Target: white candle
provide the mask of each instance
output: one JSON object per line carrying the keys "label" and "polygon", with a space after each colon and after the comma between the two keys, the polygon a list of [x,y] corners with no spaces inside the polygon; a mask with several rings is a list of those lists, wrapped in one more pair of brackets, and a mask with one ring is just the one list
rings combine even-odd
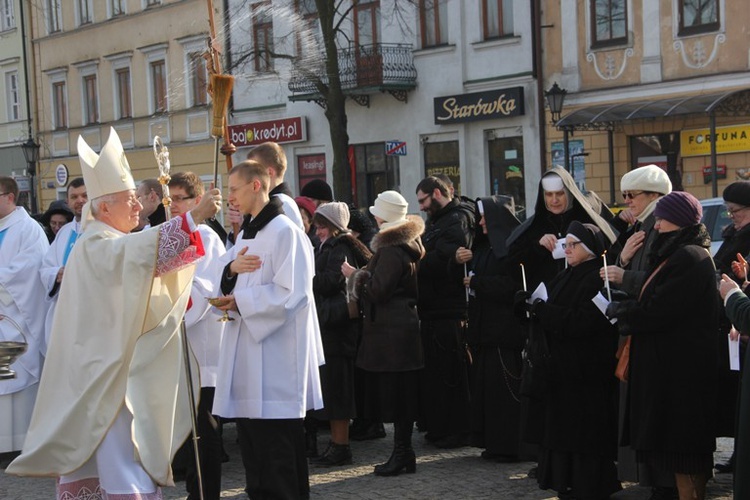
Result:
{"label": "white candle", "polygon": [[522,276],[523,290],[526,291],[527,291],[527,284],[526,280],[525,269],[523,263],[520,264],[520,265]]}
{"label": "white candle", "polygon": [[[469,300],[469,287],[467,286],[465,286],[465,293],[466,301],[468,304]],[[467,265],[468,264],[464,263],[464,278],[468,277],[468,274]]]}
{"label": "white candle", "polygon": [[607,262],[606,255],[606,249],[602,255],[604,268],[605,280],[605,285],[607,293],[607,297],[610,302],[612,301],[611,294],[610,286],[608,276]]}

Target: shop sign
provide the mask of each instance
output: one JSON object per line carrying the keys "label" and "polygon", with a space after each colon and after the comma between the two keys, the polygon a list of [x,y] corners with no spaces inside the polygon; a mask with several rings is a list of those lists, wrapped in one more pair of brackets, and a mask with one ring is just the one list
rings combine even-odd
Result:
{"label": "shop sign", "polygon": [[236,147],[254,146],[265,142],[288,143],[307,141],[306,120],[302,117],[289,118],[253,123],[228,126],[229,138]]}
{"label": "shop sign", "polygon": [[397,140],[392,140],[390,141],[386,141],[386,148],[385,146],[387,156],[406,156],[407,152],[406,142]]}
{"label": "shop sign", "polygon": [[31,192],[31,180],[30,176],[15,176],[14,179],[17,184],[19,192]]}
{"label": "shop sign", "polygon": [[750,151],[750,124],[737,125],[720,127],[716,127],[714,136],[710,135],[710,128],[686,130],[681,131],[680,136],[680,150],[682,157],[695,156],[706,156],[711,154],[711,143],[715,140],[717,153],[722,154],[738,152]]}
{"label": "shop sign", "polygon": [[504,89],[475,93],[434,98],[434,122],[439,125],[443,124],[478,121],[519,116],[524,114],[524,99],[523,86]]}
{"label": "shop sign", "polygon": [[[712,182],[712,166],[709,165],[702,167],[703,179],[705,184]],[[716,165],[716,175],[717,179],[727,179],[727,172],[726,165]]]}

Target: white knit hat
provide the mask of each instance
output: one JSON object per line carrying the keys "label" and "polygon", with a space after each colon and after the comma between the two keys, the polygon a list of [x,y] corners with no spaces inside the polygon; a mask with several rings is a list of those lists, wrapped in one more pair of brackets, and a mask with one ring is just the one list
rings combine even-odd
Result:
{"label": "white knit hat", "polygon": [[88,195],[88,200],[93,200],[102,196],[136,188],[128,162],[125,156],[121,142],[114,128],[110,128],[110,135],[101,151],[98,155],[91,149],[83,138],[79,135],[77,147],[82,172]]}
{"label": "white knit hat", "polygon": [[637,168],[623,175],[621,182],[621,191],[633,191],[631,190],[654,192],[666,195],[672,191],[672,184],[665,170],[655,164],[652,164]]}
{"label": "white knit hat", "polygon": [[350,213],[347,204],[342,202],[330,202],[318,206],[315,212],[315,215],[319,215],[327,220],[342,232],[349,232],[347,227],[350,219]]}
{"label": "white knit hat", "polygon": [[404,220],[408,209],[408,203],[402,195],[396,191],[390,190],[380,193],[374,203],[374,206],[369,207],[370,212],[375,216],[387,222],[395,222],[400,220]]}

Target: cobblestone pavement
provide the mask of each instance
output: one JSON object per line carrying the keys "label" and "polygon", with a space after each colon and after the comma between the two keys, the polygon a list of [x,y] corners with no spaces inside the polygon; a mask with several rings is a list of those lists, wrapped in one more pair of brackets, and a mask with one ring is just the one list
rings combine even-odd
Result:
{"label": "cobblestone pavement", "polygon": [[[405,474],[395,477],[377,477],[372,474],[373,465],[387,460],[392,446],[392,426],[386,426],[388,436],[384,439],[351,443],[355,463],[350,466],[328,469],[310,468],[311,499],[537,499],[556,499],[555,492],[539,490],[535,480],[527,478],[526,473],[533,464],[529,462],[502,464],[487,462],[479,457],[480,450],[469,447],[451,450],[441,450],[424,443],[422,435],[415,432],[414,443],[418,461],[416,474]],[[0,500],[54,500],[54,483],[53,479],[19,478],[0,473]],[[228,424],[225,428],[225,445],[231,460],[223,465],[223,499],[245,499],[243,470],[237,445],[234,425]],[[707,499],[731,499],[731,474],[721,474],[710,480]],[[647,500],[651,490],[638,487],[630,487],[613,496],[612,500]],[[170,500],[185,499],[184,483],[177,483],[176,487],[163,489],[164,498]],[[733,442],[728,439],[720,439],[716,458],[723,462],[728,458]],[[328,436],[322,433],[319,437],[319,448],[323,449]]]}

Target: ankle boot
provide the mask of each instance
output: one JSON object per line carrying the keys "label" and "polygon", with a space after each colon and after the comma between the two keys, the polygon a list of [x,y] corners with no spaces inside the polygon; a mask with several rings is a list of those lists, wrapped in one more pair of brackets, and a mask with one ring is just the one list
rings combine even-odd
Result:
{"label": "ankle boot", "polygon": [[389,459],[386,463],[375,466],[374,470],[374,474],[381,476],[392,476],[399,475],[401,472],[412,473],[416,472],[416,459],[414,451],[412,448],[411,441],[413,422],[398,422],[394,424],[394,449]]}
{"label": "ankle boot", "polygon": [[353,463],[351,450],[349,444],[338,444],[331,442],[326,452],[317,458],[310,460],[310,464],[315,466],[328,467],[345,465],[349,465]]}

